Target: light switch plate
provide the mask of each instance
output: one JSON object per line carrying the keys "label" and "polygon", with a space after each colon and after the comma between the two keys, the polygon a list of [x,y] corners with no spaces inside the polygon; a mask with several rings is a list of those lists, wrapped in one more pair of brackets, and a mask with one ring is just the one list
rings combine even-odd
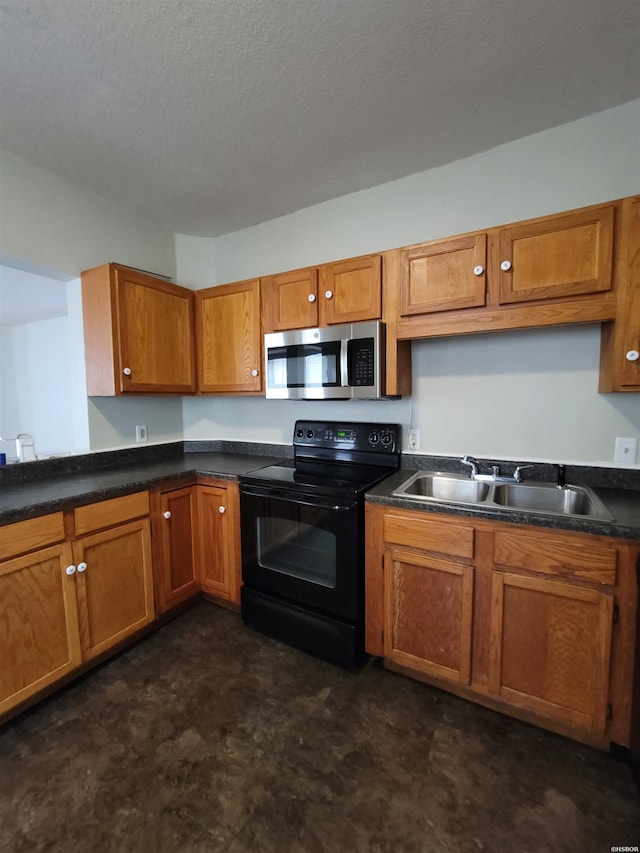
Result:
{"label": "light switch plate", "polygon": [[616,437],[614,455],[614,461],[617,462],[629,464],[635,464],[637,453],[637,446],[638,442],[636,438],[630,437]]}
{"label": "light switch plate", "polygon": [[146,442],[148,437],[147,430],[147,425],[136,425],[136,442]]}

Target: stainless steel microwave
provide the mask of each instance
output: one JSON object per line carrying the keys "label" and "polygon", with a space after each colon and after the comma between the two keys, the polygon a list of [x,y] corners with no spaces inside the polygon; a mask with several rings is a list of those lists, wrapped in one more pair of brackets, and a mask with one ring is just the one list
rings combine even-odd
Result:
{"label": "stainless steel microwave", "polygon": [[274,399],[303,399],[316,400],[339,399],[378,399],[384,397],[385,345],[385,325],[379,321],[363,322],[266,334],[264,339],[265,355],[266,397]]}

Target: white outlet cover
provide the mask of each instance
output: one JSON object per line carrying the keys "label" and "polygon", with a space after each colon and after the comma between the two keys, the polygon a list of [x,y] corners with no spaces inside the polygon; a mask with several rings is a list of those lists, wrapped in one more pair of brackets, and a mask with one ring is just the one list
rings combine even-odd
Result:
{"label": "white outlet cover", "polygon": [[635,464],[637,455],[637,448],[638,440],[633,437],[617,437],[615,441],[614,461],[627,464]]}

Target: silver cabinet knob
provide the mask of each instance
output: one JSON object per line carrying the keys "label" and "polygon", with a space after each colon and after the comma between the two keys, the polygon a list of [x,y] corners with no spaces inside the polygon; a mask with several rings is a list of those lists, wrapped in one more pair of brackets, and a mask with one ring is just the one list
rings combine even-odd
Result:
{"label": "silver cabinet knob", "polygon": [[127,367],[126,366],[123,370],[124,375],[129,376],[130,376],[132,372],[131,368]]}
{"label": "silver cabinet knob", "polygon": [[308,296],[308,300],[311,304],[312,303],[316,301],[316,297],[315,294],[309,294]]}
{"label": "silver cabinet knob", "polygon": [[508,260],[505,260],[500,263],[501,270],[505,271],[509,271],[512,267],[512,263]]}
{"label": "silver cabinet knob", "polygon": [[78,563],[77,568],[78,573],[84,573],[87,569],[87,563],[85,562],[82,562]]}
{"label": "silver cabinet knob", "polygon": [[163,517],[166,519],[170,519],[172,515],[170,511],[168,510],[163,513]]}
{"label": "silver cabinet knob", "polygon": [[327,290],[325,293],[325,297],[326,299],[330,299],[333,297],[333,293],[331,290]]}
{"label": "silver cabinet knob", "polygon": [[256,369],[254,369],[251,371],[251,375],[254,377],[257,377],[259,373],[260,372]]}
{"label": "silver cabinet knob", "polygon": [[625,359],[630,362],[634,362],[640,360],[640,352],[634,349],[627,351],[625,355]]}
{"label": "silver cabinet knob", "polygon": [[226,510],[227,509],[223,506],[219,506],[218,509],[218,510],[220,514],[224,514]]}
{"label": "silver cabinet knob", "polygon": [[475,276],[479,276],[483,274],[484,272],[484,267],[481,265],[476,265],[474,268],[473,272]]}
{"label": "silver cabinet knob", "polygon": [[67,566],[65,570],[66,575],[71,576],[76,573],[76,566],[72,564],[72,565]]}

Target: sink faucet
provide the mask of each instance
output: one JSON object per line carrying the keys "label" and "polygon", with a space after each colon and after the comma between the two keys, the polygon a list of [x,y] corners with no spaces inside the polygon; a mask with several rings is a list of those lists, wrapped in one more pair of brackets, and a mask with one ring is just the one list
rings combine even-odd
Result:
{"label": "sink faucet", "polygon": [[478,467],[480,463],[472,457],[465,455],[460,461],[462,464],[470,466],[471,469],[470,474],[470,478],[475,479],[478,474]]}
{"label": "sink faucet", "polygon": [[[518,483],[522,481],[522,470],[529,468],[534,468],[533,464],[528,464],[518,465],[515,469],[513,475],[501,475],[499,466],[496,464],[489,465],[481,462],[473,457],[466,455],[459,462],[470,467],[470,478],[476,480],[495,482],[506,482],[510,483],[514,482]],[[488,469],[492,473],[479,473],[480,466]]]}

